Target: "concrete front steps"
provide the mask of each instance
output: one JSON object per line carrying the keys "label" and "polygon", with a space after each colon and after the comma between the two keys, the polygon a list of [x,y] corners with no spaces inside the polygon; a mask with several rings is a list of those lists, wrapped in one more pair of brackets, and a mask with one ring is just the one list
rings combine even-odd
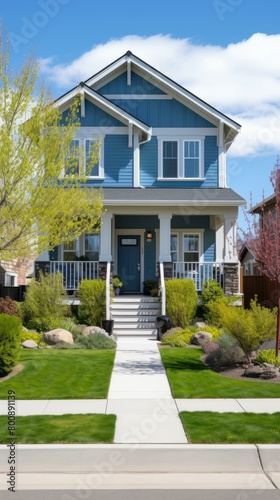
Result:
{"label": "concrete front steps", "polygon": [[156,335],[155,321],[157,316],[161,314],[161,303],[159,298],[141,295],[122,295],[113,297],[111,305],[111,316],[114,321],[114,334],[118,336],[141,336],[148,337],[146,336]]}

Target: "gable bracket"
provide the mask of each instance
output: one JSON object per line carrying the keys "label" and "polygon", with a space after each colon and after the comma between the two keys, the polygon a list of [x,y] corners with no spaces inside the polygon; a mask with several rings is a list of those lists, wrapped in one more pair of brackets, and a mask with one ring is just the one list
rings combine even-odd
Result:
{"label": "gable bracket", "polygon": [[128,128],[128,147],[131,148],[132,148],[133,140],[132,141],[133,137],[133,124],[130,122],[129,121]]}
{"label": "gable bracket", "polygon": [[81,113],[81,117],[84,118],[85,116],[85,102],[84,91],[82,88],[80,91],[80,97]]}
{"label": "gable bracket", "polygon": [[129,59],[127,62],[127,86],[131,86],[131,62]]}

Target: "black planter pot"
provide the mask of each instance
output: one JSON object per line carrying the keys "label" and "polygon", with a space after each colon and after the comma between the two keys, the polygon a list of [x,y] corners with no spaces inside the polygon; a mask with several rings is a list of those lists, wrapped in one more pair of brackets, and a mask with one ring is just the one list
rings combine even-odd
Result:
{"label": "black planter pot", "polygon": [[114,324],[114,320],[102,320],[101,323],[103,329],[110,335],[112,335],[113,331]]}

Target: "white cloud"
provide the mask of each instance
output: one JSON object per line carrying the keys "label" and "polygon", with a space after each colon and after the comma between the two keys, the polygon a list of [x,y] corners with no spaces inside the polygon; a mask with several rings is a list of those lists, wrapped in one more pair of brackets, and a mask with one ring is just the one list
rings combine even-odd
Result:
{"label": "white cloud", "polygon": [[257,33],[250,38],[226,47],[194,44],[190,39],[175,39],[168,35],[159,34],[146,38],[134,35],[128,36],[96,46],[69,64],[55,64],[55,59],[51,58],[40,60],[42,72],[63,91],[67,90],[93,75],[129,50],[210,104],[231,117],[242,125],[242,133],[230,150],[232,156],[240,156],[260,154],[270,151],[280,152],[280,35],[268,35]]}

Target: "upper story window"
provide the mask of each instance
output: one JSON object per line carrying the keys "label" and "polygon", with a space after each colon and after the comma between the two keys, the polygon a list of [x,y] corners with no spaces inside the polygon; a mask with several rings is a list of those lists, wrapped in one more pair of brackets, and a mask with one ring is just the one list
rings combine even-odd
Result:
{"label": "upper story window", "polygon": [[183,137],[176,140],[169,140],[161,137],[158,141],[159,152],[158,150],[159,164],[159,179],[178,180],[178,179],[189,180],[194,180],[203,179],[204,175],[204,168],[203,139],[198,139],[194,138],[190,139],[186,139]]}
{"label": "upper story window", "polygon": [[88,260],[91,261],[98,261],[99,259],[99,233],[95,233],[91,234],[85,234],[85,254]]}
{"label": "upper story window", "polygon": [[69,153],[66,158],[65,175],[84,175],[89,178],[102,178],[104,175],[104,141],[99,137],[92,139],[76,139],[72,140],[69,149]]}

